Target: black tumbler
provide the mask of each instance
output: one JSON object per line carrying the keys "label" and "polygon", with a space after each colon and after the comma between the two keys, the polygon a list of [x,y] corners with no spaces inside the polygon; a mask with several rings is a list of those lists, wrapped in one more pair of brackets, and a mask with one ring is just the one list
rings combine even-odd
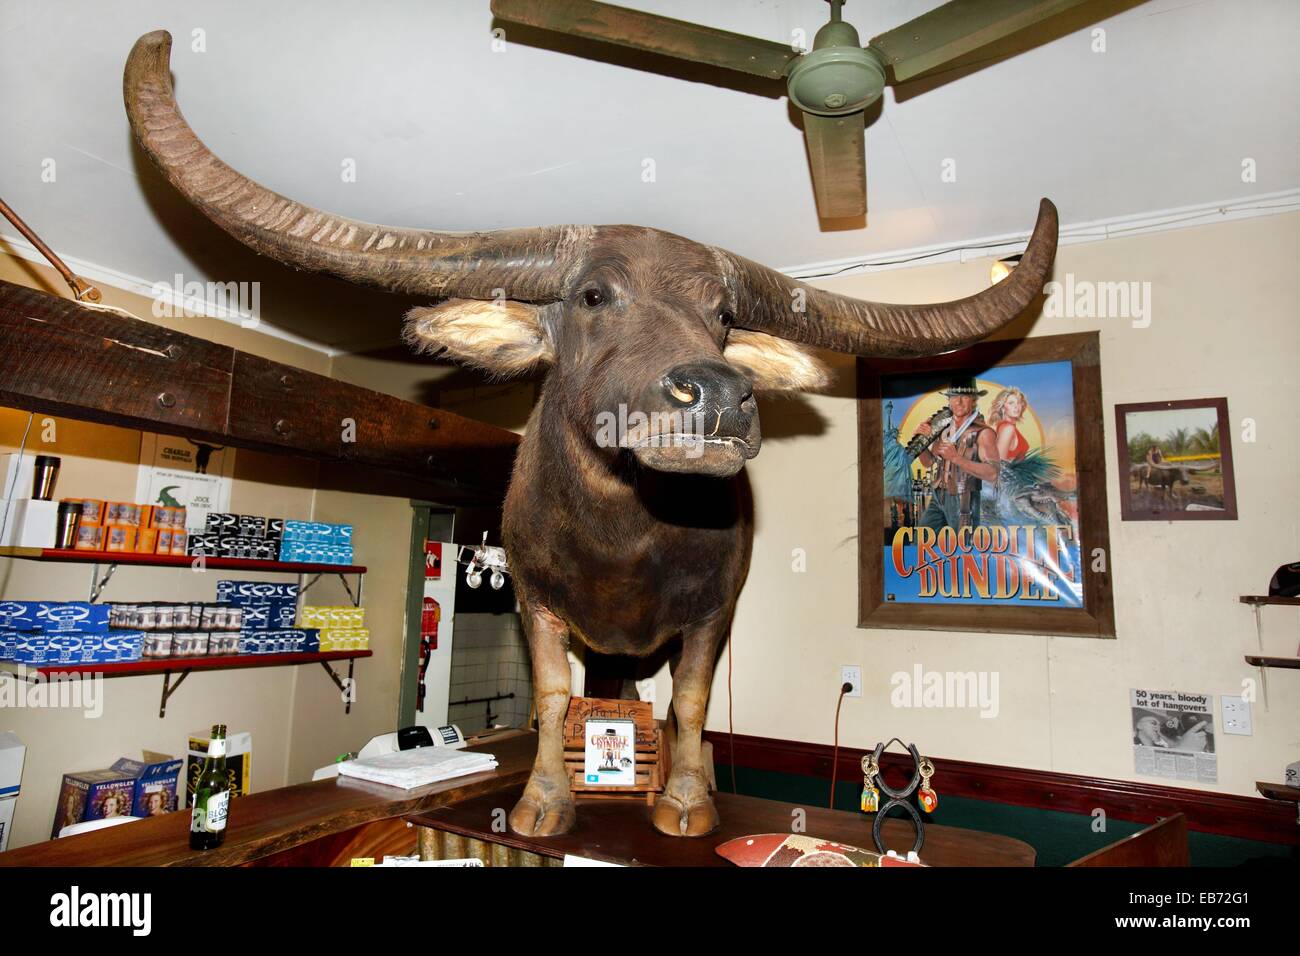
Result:
{"label": "black tumbler", "polygon": [[61,463],[61,459],[56,456],[38,455],[35,459],[34,467],[32,499],[48,501],[53,499],[54,492]]}
{"label": "black tumbler", "polygon": [[55,547],[59,549],[71,549],[75,546],[78,529],[84,506],[81,501],[63,501],[58,505]]}

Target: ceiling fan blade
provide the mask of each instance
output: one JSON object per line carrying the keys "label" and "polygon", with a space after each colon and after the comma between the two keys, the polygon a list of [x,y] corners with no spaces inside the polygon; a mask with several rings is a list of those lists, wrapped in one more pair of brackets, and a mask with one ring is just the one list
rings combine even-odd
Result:
{"label": "ceiling fan blade", "polygon": [[707,64],[774,79],[783,78],[788,64],[799,55],[787,44],[764,40],[692,23],[589,0],[491,0],[491,11],[496,17],[529,26],[597,40],[680,59]]}
{"label": "ceiling fan blade", "polygon": [[1016,32],[1032,24],[1078,5],[1085,0],[952,0],[945,4],[871,40],[868,46],[879,54],[887,65],[892,67],[895,81],[900,82],[935,69],[972,51]]}
{"label": "ceiling fan blade", "polygon": [[823,116],[804,112],[803,119],[815,194],[819,215],[825,219],[864,216],[866,211],[865,156],[864,130],[865,126],[865,110],[837,116]]}

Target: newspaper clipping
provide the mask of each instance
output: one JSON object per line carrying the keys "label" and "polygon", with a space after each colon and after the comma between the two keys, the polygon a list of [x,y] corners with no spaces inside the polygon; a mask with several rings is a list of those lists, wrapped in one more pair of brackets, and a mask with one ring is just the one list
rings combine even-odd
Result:
{"label": "newspaper clipping", "polygon": [[1161,777],[1201,783],[1217,783],[1217,765],[1213,721],[1214,695],[1132,689],[1131,694],[1131,722],[1136,773],[1145,776]]}

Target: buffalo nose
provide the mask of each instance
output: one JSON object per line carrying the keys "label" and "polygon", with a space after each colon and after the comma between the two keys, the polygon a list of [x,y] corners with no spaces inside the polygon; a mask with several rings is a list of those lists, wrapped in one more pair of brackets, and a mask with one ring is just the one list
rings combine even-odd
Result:
{"label": "buffalo nose", "polygon": [[676,366],[663,377],[664,392],[675,407],[700,411],[711,408],[720,413],[735,410],[748,413],[753,410],[752,386],[749,380],[734,368],[723,363],[699,362]]}

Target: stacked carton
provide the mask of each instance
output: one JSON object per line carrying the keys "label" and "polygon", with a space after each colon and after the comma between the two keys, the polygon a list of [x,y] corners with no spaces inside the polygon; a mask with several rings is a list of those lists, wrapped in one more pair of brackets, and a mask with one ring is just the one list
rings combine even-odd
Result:
{"label": "stacked carton", "polygon": [[82,506],[74,547],[78,551],[171,555],[186,555],[186,508],[88,499],[67,498],[64,502],[79,502]]}
{"label": "stacked carton", "polygon": [[80,822],[117,817],[148,817],[174,812],[178,807],[178,793],[182,760],[163,755],[146,753],[144,762],[121,757],[108,769],[69,774],[64,775],[56,809],[51,838],[56,838],[64,827]]}
{"label": "stacked carton", "polygon": [[60,664],[70,665],[134,661],[141,657],[144,639],[144,633],[135,629],[114,629],[109,626],[110,606],[85,602],[25,601],[0,601],[0,659],[41,666]]}
{"label": "stacked carton", "polygon": [[319,629],[319,648],[322,653],[327,652],[358,650],[367,650],[369,646],[369,629],[364,626],[364,608],[347,606],[312,606],[304,605],[299,612],[297,623],[299,627]]}
{"label": "stacked carton", "polygon": [[353,525],[286,520],[283,524],[283,537],[280,550],[280,561],[340,565],[352,565],[354,558],[352,542]]}
{"label": "stacked carton", "polygon": [[192,534],[189,541],[189,554],[211,557],[275,561],[280,554],[281,537],[285,523],[283,519],[230,513],[209,513],[205,518],[204,532]]}
{"label": "stacked carton", "polygon": [[318,631],[295,626],[296,607],[299,590],[298,584],[221,580],[217,584],[217,601],[242,608],[243,618],[238,647],[240,654],[315,653],[319,648]]}

